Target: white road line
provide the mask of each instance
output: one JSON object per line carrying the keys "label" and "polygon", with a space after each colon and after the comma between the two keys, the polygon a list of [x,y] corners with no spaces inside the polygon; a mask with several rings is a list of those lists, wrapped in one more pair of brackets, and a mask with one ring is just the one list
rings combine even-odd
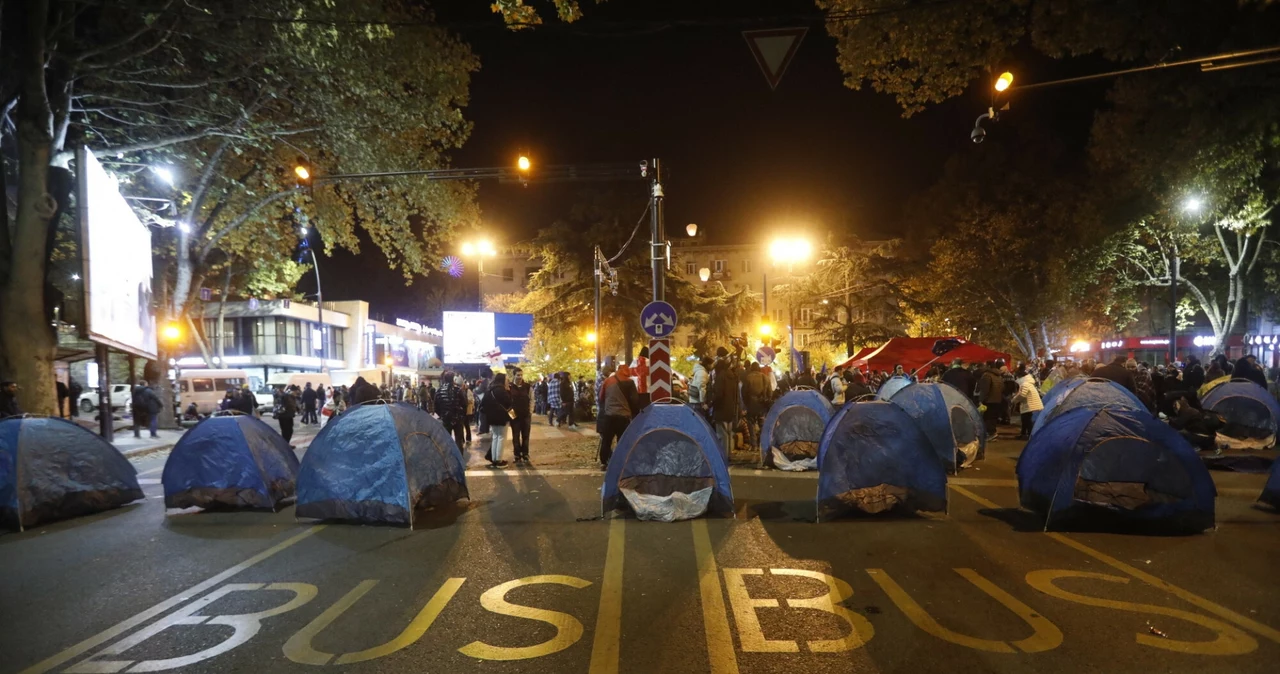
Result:
{"label": "white road line", "polygon": [[19,674],[42,674],[51,670],[185,602],[194,598],[213,587],[324,529],[328,525],[314,525],[276,545],[204,581],[173,596],[138,614],[119,623],[20,672]]}

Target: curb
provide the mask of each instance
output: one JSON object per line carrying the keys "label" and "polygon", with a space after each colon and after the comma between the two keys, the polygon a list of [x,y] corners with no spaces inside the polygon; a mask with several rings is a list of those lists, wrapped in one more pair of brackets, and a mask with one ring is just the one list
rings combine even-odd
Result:
{"label": "curb", "polygon": [[128,459],[140,457],[149,454],[161,451],[172,449],[176,443],[155,446],[139,448],[121,451],[121,454]]}

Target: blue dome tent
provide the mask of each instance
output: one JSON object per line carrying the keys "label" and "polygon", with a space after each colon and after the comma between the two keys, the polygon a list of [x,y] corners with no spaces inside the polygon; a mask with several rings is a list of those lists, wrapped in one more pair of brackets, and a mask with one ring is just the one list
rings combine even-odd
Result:
{"label": "blue dome tent", "polygon": [[1272,464],[1267,481],[1261,494],[1258,501],[1267,504],[1280,511],[1280,460],[1275,460]]}
{"label": "blue dome tent", "polygon": [[117,449],[97,435],[71,422],[57,418],[23,417],[0,420],[0,525],[15,527],[20,530],[42,522],[76,517],[116,508],[145,497],[137,480],[135,469]]}
{"label": "blue dome tent", "polygon": [[1280,426],[1280,403],[1264,388],[1249,380],[1238,379],[1215,386],[1201,401],[1203,408],[1221,415],[1225,421],[1225,426],[1217,432],[1218,443],[1234,449],[1264,449],[1276,446],[1276,434]]}
{"label": "blue dome tent", "polygon": [[943,464],[935,454],[928,439],[912,418],[898,406],[884,401],[848,404],[833,417],[824,433],[818,455],[819,472],[817,506],[819,520],[826,520],[854,510],[870,513],[878,513],[897,508],[909,510],[944,511],[947,505],[946,476]]}
{"label": "blue dome tent", "polygon": [[1030,439],[1018,460],[1016,472],[1021,505],[1043,516],[1045,528],[1058,518],[1099,510],[1146,522],[1180,525],[1197,530],[1213,527],[1216,491],[1211,476],[1191,445],[1171,427],[1144,411],[1116,408],[1096,409],[1078,408],[1060,414]]}
{"label": "blue dome tent", "polygon": [[986,440],[986,435],[981,415],[970,399],[949,384],[929,383],[918,383],[901,388],[889,401],[900,407],[915,420],[928,439],[930,444],[948,472],[955,473],[961,467],[967,467],[982,456]]}
{"label": "blue dome tent", "polygon": [[[835,412],[834,406],[820,393],[811,389],[789,391],[772,405],[763,423],[761,431],[761,464],[789,470],[803,470],[816,468],[816,453],[827,423]],[[806,467],[807,463],[815,463],[812,467]]]}
{"label": "blue dome tent", "polygon": [[1147,408],[1134,394],[1115,382],[1106,379],[1077,377],[1059,382],[1043,397],[1043,409],[1037,417],[1032,430],[1033,435],[1038,432],[1053,418],[1070,410],[1081,407],[1096,410],[1107,408],[1119,408],[1147,412]]}
{"label": "blue dome tent", "polygon": [[877,399],[886,401],[892,398],[897,392],[914,383],[912,379],[904,376],[893,376],[886,380],[882,384],[876,395]]}
{"label": "blue dome tent", "polygon": [[385,404],[367,403],[352,407],[329,422],[312,441],[302,460],[298,476],[296,513],[298,517],[412,525],[415,510],[428,506],[446,505],[469,495],[461,455],[454,441],[438,420],[413,405],[402,403]]}
{"label": "blue dome tent", "polygon": [[283,500],[294,495],[299,462],[290,446],[277,432],[255,417],[248,415],[208,417],[186,432],[174,447],[165,463],[162,479],[165,495],[165,505],[170,508],[219,507],[276,509]]}
{"label": "blue dome tent", "polygon": [[692,409],[682,404],[650,404],[634,419],[620,438],[608,466],[602,490],[602,513],[628,507],[643,519],[670,521],[695,517],[707,511],[729,516],[733,514],[733,499],[727,467],[714,433],[706,420]]}

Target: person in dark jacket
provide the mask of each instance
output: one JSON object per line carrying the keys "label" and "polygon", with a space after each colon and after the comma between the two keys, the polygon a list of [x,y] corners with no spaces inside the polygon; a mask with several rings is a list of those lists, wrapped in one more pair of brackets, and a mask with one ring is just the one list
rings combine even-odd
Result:
{"label": "person in dark jacket", "polygon": [[620,363],[615,372],[611,373],[603,380],[597,401],[599,408],[597,427],[600,439],[598,458],[603,468],[607,468],[613,452],[613,442],[622,436],[632,419],[640,411],[640,399],[629,366]]}
{"label": "person in dark jacket", "polygon": [[742,376],[742,398],[747,420],[747,432],[746,445],[757,448],[763,418],[769,409],[766,398],[766,386],[764,378],[757,363],[753,361],[748,363],[745,372]]}
{"label": "person in dark jacket", "polygon": [[67,416],[66,408],[66,404],[70,394],[68,386],[60,380],[56,380],[56,393],[58,401],[58,416],[64,418]]}
{"label": "person in dark jacket", "polygon": [[1196,391],[1206,382],[1206,375],[1205,370],[1197,356],[1188,356],[1183,372],[1182,380],[1187,390]]}
{"label": "person in dark jacket", "polygon": [[361,376],[355,382],[349,390],[349,396],[348,407],[379,399],[379,390]]}
{"label": "person in dark jacket", "polygon": [[316,409],[317,393],[312,387],[311,383],[307,381],[301,395],[301,400],[303,408],[303,413],[301,423],[305,425],[311,424],[316,422]]}
{"label": "person in dark jacket", "polygon": [[292,390],[284,390],[279,397],[275,417],[279,425],[282,436],[286,442],[290,441],[292,437],[294,429],[294,421],[298,409],[297,400],[294,396]]}
{"label": "person in dark jacket", "polygon": [[[317,385],[317,410],[322,416],[328,394],[325,387],[322,383]],[[316,420],[318,423],[319,419]]]}
{"label": "person in dark jacket", "polygon": [[256,398],[247,385],[244,385],[238,395],[235,408],[245,414],[251,416],[256,416],[257,402]]}
{"label": "person in dark jacket", "polygon": [[17,402],[17,395],[19,388],[17,383],[13,381],[5,381],[0,384],[0,419],[11,417],[19,417],[24,414]]}
{"label": "person in dark jacket", "polygon": [[733,453],[736,428],[739,415],[739,376],[729,361],[727,349],[720,347],[712,381],[710,394],[712,410],[712,417],[724,451],[727,455]]}
{"label": "person in dark jacket", "polygon": [[148,386],[146,380],[141,380],[133,389],[131,402],[134,419],[133,429],[135,437],[141,437],[140,430],[145,424],[149,429],[151,438],[158,438],[157,428],[158,416],[161,406],[159,399],[154,392]]}
{"label": "person in dark jacket", "polygon": [[1091,377],[1108,379],[1119,384],[1131,392],[1135,392],[1136,388],[1136,381],[1133,373],[1125,368],[1126,357],[1122,355],[1117,355],[1110,364],[1095,369]]}
{"label": "person in dark jacket", "polygon": [[952,361],[951,366],[941,377],[941,381],[952,386],[961,392],[967,397],[972,397],[976,383],[971,373],[965,366],[962,360],[957,358]]}
{"label": "person in dark jacket", "polygon": [[442,383],[441,387],[436,391],[434,399],[434,408],[443,425],[453,436],[460,452],[464,452],[467,442],[464,432],[466,423],[466,399],[464,391],[455,384],[455,372],[444,372],[441,379]]}
{"label": "person in dark jacket", "polygon": [[506,377],[505,373],[498,373],[492,380],[484,397],[483,406],[483,416],[488,425],[491,438],[489,457],[491,467],[499,468],[507,466],[507,462],[502,458],[505,444],[507,427],[512,409],[512,400],[507,387]]}
{"label": "person in dark jacket", "polygon": [[847,372],[848,385],[845,390],[845,401],[856,401],[865,397],[874,395],[874,391],[866,384],[865,379],[861,372],[851,367]]}
{"label": "person in dark jacket", "polygon": [[79,407],[79,398],[83,392],[83,388],[74,378],[70,378],[68,385],[69,397],[70,405],[69,414],[72,419],[78,417]]}
{"label": "person in dark jacket", "polygon": [[529,463],[529,437],[531,428],[532,408],[532,388],[529,383],[524,380],[522,371],[518,369],[513,369],[513,381],[510,387],[511,408],[515,411],[515,415],[511,422],[513,451],[515,463]]}
{"label": "person in dark jacket", "polygon": [[1235,365],[1232,375],[1235,378],[1240,378],[1247,379],[1261,386],[1265,389],[1267,386],[1267,380],[1264,372],[1256,361],[1256,357],[1252,355],[1246,355],[1238,360]]}
{"label": "person in dark jacket", "polygon": [[817,390],[818,387],[817,382],[814,376],[811,368],[806,368],[797,378],[795,382],[795,386],[802,386]]}
{"label": "person in dark jacket", "polygon": [[567,427],[573,430],[578,430],[575,415],[575,393],[570,376],[568,372],[560,372],[558,381],[561,404],[560,425],[565,426],[567,422]]}
{"label": "person in dark jacket", "polygon": [[985,406],[983,413],[984,425],[989,440],[993,440],[997,437],[1000,412],[1004,394],[1004,381],[999,364],[995,361],[991,361],[986,371],[982,373],[976,384],[976,392],[980,404]]}

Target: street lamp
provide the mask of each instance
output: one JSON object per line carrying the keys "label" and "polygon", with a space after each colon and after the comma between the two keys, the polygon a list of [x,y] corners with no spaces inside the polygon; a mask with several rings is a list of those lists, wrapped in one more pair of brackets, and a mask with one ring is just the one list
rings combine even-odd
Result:
{"label": "street lamp", "polygon": [[994,87],[997,92],[1003,92],[1009,88],[1014,80],[1014,75],[1010,72],[1003,72],[998,78],[994,84]]}
{"label": "street lamp", "polygon": [[524,172],[528,172],[531,168],[531,161],[529,157],[525,155],[518,156],[517,167],[520,171]]}
{"label": "street lamp", "polygon": [[162,335],[165,340],[169,342],[175,342],[181,338],[182,333],[180,328],[176,322],[169,322],[164,327],[162,331]]}
{"label": "street lamp", "polygon": [[1203,207],[1203,199],[1197,196],[1190,196],[1184,202],[1182,208],[1185,213],[1199,213]]}
{"label": "street lamp", "polygon": [[[1170,331],[1168,364],[1173,365],[1177,359],[1177,310],[1178,302],[1177,285],[1180,278],[1180,255],[1175,252],[1169,261],[1170,293]],[[1204,207],[1204,199],[1196,194],[1186,197],[1182,205],[1182,211],[1189,215],[1199,215]]]}
{"label": "street lamp", "polygon": [[590,344],[594,344],[598,341],[598,337],[596,332],[592,331],[585,334],[585,341]]}
{"label": "street lamp", "polygon": [[[812,244],[806,239],[798,237],[785,237],[773,240],[769,246],[770,256],[775,266],[782,263],[787,263],[789,275],[795,263],[807,260],[812,254]],[[789,360],[791,373],[795,374],[795,339],[794,328],[795,322],[793,300],[789,297],[788,306]],[[763,308],[767,316],[768,308],[768,287],[767,274],[763,274],[763,296],[762,300]]]}
{"label": "street lamp", "polygon": [[307,166],[300,164],[294,167],[294,172],[298,179],[302,181],[309,181],[311,174]]}

